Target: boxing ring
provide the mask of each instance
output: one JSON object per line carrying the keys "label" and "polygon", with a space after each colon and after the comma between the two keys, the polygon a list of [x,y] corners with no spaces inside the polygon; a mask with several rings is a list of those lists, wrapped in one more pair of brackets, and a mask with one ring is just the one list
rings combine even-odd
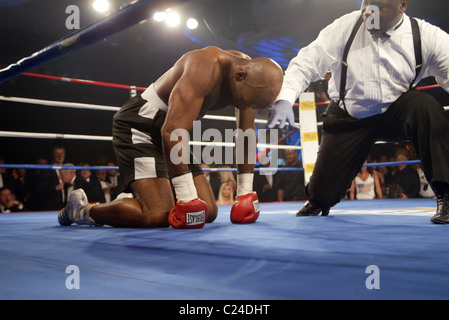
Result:
{"label": "boxing ring", "polygon": [[[59,227],[55,212],[21,213],[0,216],[0,268],[1,274],[0,299],[109,299],[186,300],[191,304],[202,305],[200,300],[224,300],[228,301],[251,300],[261,304],[269,304],[281,300],[316,299],[431,299],[448,299],[449,272],[447,268],[449,261],[449,249],[445,244],[449,239],[447,227],[430,223],[430,219],[435,210],[435,201],[431,199],[387,200],[345,201],[336,206],[329,217],[296,218],[295,214],[302,203],[262,203],[260,219],[253,225],[234,225],[229,222],[230,206],[220,206],[217,220],[199,230],[152,229],[148,230],[78,227]],[[376,265],[379,269],[379,289],[368,289],[369,274],[366,269]],[[78,290],[66,286],[71,274],[65,272],[70,265],[79,268]]]}
{"label": "boxing ring", "polygon": [[[61,227],[57,221],[57,212],[28,212],[0,215],[0,300],[18,299],[92,300],[111,299],[177,300],[181,307],[187,300],[190,305],[201,306],[214,305],[216,315],[238,310],[226,309],[219,301],[242,301],[254,305],[270,305],[266,313],[273,315],[282,312],[274,301],[312,299],[385,300],[414,299],[444,300],[449,298],[449,248],[444,245],[449,239],[448,227],[429,223],[436,210],[436,199],[384,199],[386,200],[343,201],[331,210],[329,217],[295,217],[296,212],[302,207],[303,202],[260,203],[261,214],[256,224],[238,225],[230,223],[230,206],[219,206],[218,219],[200,230],[153,229],[118,229],[107,227],[98,228],[85,226]],[[22,74],[36,64],[48,61],[35,57],[13,66],[5,73],[0,73],[0,82],[19,75],[51,80],[106,86],[138,92],[146,88],[31,73]],[[25,103],[59,107],[112,111],[116,111],[119,107],[1,96],[0,100],[12,103]],[[112,137],[98,136],[1,131],[0,136],[9,138],[70,139],[110,142]],[[54,169],[52,165],[32,165],[6,164],[1,168]],[[150,2],[141,1],[117,14],[123,16]],[[235,121],[233,117],[205,116],[206,121]],[[179,315],[180,307],[176,306],[167,310],[166,314]],[[93,30],[102,38],[106,35],[94,25],[86,30]],[[50,47],[51,59],[57,58],[56,45]],[[116,27],[121,30],[137,21],[125,19],[128,23]],[[93,171],[112,167],[91,167]],[[279,145],[271,145],[267,148],[286,148]],[[104,21],[112,21],[117,15],[113,15]],[[377,163],[367,166],[394,165]],[[63,54],[74,52],[65,48]],[[90,40],[76,50],[96,40]],[[67,168],[82,169],[87,168],[74,166]],[[64,38],[63,43],[71,42]]]}

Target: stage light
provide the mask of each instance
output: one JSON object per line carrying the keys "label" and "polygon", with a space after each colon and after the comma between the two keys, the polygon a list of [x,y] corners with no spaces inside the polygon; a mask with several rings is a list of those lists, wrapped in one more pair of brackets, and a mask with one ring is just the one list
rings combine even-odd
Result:
{"label": "stage light", "polygon": [[167,24],[172,27],[175,27],[179,25],[181,21],[181,18],[179,14],[175,12],[171,11],[169,11],[168,13],[167,11],[166,22]]}
{"label": "stage light", "polygon": [[166,20],[167,15],[166,12],[160,11],[161,12],[157,12],[153,15],[153,19],[158,22],[162,22]]}
{"label": "stage light", "polygon": [[110,2],[107,0],[95,0],[93,4],[94,9],[98,12],[102,13],[107,12],[110,8]]}
{"label": "stage light", "polygon": [[195,18],[192,18],[188,19],[186,23],[187,27],[191,30],[197,29],[199,24],[198,20],[194,19]]}

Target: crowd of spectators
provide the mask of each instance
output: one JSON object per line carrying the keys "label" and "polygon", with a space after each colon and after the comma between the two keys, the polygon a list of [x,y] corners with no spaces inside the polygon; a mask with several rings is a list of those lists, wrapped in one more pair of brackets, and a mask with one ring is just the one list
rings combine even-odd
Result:
{"label": "crowd of spectators", "polygon": [[435,195],[425,177],[420,164],[409,164],[409,160],[413,160],[409,150],[406,148],[399,148],[392,157],[382,156],[375,160],[368,159],[366,163],[397,163],[397,165],[382,166],[374,167],[364,167],[357,175],[347,193],[346,199],[380,199],[391,198],[395,199],[422,198],[433,198]]}
{"label": "crowd of spectators", "polygon": [[[59,210],[66,205],[68,195],[73,189],[83,188],[88,196],[89,202],[98,202],[103,203],[112,201],[117,197],[119,190],[119,186],[117,174],[117,170],[95,170],[49,169],[14,169],[8,170],[4,168],[0,170],[0,213],[6,213],[22,211],[46,211]],[[49,164],[57,166],[72,166],[75,164],[66,162],[66,151],[64,146],[55,146],[51,153],[50,162],[44,158],[38,159],[37,164],[45,165]],[[114,161],[97,165],[115,167]],[[81,163],[76,166],[91,166],[86,163]],[[2,158],[0,161],[4,163],[6,161]]]}

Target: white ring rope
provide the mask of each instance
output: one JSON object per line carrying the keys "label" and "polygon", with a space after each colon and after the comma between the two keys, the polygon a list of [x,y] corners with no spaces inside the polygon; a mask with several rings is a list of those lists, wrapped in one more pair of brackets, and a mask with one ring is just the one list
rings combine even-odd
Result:
{"label": "white ring rope", "polygon": [[[116,112],[121,108],[119,107],[110,106],[78,103],[66,102],[60,101],[56,101],[37,99],[13,97],[0,96],[0,101],[4,101],[22,103],[40,105],[44,106],[57,107],[72,108],[94,110],[107,111],[111,111]],[[207,115],[202,118],[204,119],[211,120],[226,121],[235,122],[237,118],[229,116]],[[267,121],[263,119],[256,119],[255,123],[266,124]]]}
{"label": "white ring rope", "polygon": [[62,139],[73,140],[77,139],[82,140],[108,141],[112,141],[112,137],[89,135],[62,134],[46,133],[24,132],[0,131],[0,137],[28,138],[47,139]]}
{"label": "white ring rope", "polygon": [[[27,132],[0,131],[0,137],[26,138],[49,139],[56,139],[79,140],[106,141],[112,141],[112,137],[102,136],[86,135],[64,134],[43,133]],[[215,147],[215,146],[222,147],[235,147],[234,143],[228,142],[213,142],[195,141],[191,141],[189,144],[191,145]],[[264,144],[257,144],[257,147],[263,149],[267,148],[278,149],[289,149],[302,150],[301,146],[286,145]],[[390,142],[384,141],[379,141],[375,144],[387,144]]]}
{"label": "white ring rope", "polygon": [[[0,101],[4,101],[40,105],[54,107],[60,107],[82,109],[92,110],[111,111],[116,112],[121,108],[119,107],[90,104],[59,101],[14,97],[0,96]],[[30,138],[47,139],[87,140],[100,141],[112,141],[112,137],[88,135],[43,133],[25,132],[0,131],[0,137]],[[190,145],[210,146],[233,147],[234,143],[213,142],[191,141]],[[237,118],[230,116],[206,115],[202,119],[235,122]],[[262,144],[258,144],[258,148],[292,149],[302,150],[302,147],[298,146],[272,145]],[[256,119],[255,123],[266,124],[267,120],[261,119]],[[387,144],[390,142],[384,141],[379,141],[375,144]],[[447,112],[449,109],[449,105],[444,107]],[[322,121],[316,124],[322,127]]]}
{"label": "white ring rope", "polygon": [[95,110],[110,111],[117,111],[121,108],[110,106],[105,106],[90,104],[78,103],[68,102],[56,101],[36,99],[24,98],[12,97],[0,96],[0,101],[5,101],[30,104],[41,105],[45,106],[58,107],[70,108],[83,109]]}
{"label": "white ring rope", "polygon": [[[4,101],[40,105],[54,107],[59,107],[106,111],[112,111],[116,112],[121,108],[119,107],[68,102],[37,99],[13,97],[0,96],[0,100]],[[24,132],[0,131],[0,137],[30,138],[47,139],[70,139],[87,140],[108,141],[112,141],[112,137],[103,136],[81,135],[76,134],[44,133]],[[190,145],[226,147],[234,147],[234,143],[216,142],[190,141]],[[263,149],[269,148],[278,149],[289,149],[302,150],[302,146],[290,146],[271,144],[258,144],[257,147]],[[206,115],[202,119],[235,122],[237,117],[212,115]],[[256,123],[266,124],[267,121],[262,119],[256,119]]]}
{"label": "white ring rope", "polygon": [[[231,142],[216,142],[194,141],[190,141],[189,144],[193,146],[199,146],[220,147],[235,147],[235,144]],[[257,144],[257,148],[264,149],[282,149],[286,150],[289,149],[302,150],[301,146],[286,145],[266,144]]]}
{"label": "white ring rope", "polygon": [[[25,132],[0,131],[0,137],[28,138],[47,139],[57,139],[80,140],[107,141],[112,141],[112,137],[102,136],[86,135],[64,134],[43,133]],[[214,147],[234,147],[236,144],[229,142],[212,142],[196,141],[192,141],[188,143],[193,146],[194,145]],[[263,149],[269,148],[274,149],[289,149],[302,150],[301,146],[284,145],[266,144],[257,144],[257,147]]]}
{"label": "white ring rope", "polygon": [[[37,99],[13,97],[0,96],[0,101],[4,101],[22,103],[39,105],[55,107],[59,107],[72,108],[94,110],[106,111],[110,111],[117,112],[120,108],[120,107],[100,105],[80,103],[67,102],[61,101],[56,101]],[[203,119],[211,120],[226,121],[235,122],[236,118],[231,116],[205,115]],[[256,119],[255,123],[266,124],[267,120],[261,119]],[[445,111],[449,111],[449,106],[444,106]],[[318,122],[318,126],[322,126],[322,122]]]}

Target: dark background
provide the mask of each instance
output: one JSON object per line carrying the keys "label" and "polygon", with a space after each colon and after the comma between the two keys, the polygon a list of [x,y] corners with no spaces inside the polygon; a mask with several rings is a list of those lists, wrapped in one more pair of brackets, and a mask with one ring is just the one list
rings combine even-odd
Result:
{"label": "dark background", "polygon": [[[96,44],[36,68],[29,72],[146,87],[169,68],[184,52],[210,45],[243,51],[253,57],[267,56],[279,62],[284,69],[300,48],[307,45],[316,38],[321,29],[343,14],[360,8],[360,1],[347,0],[191,0],[175,8],[184,16],[196,16],[200,21],[199,29],[192,31],[185,30],[183,26],[171,29],[151,19]],[[81,29],[105,15],[95,12],[92,7],[93,0],[0,0],[0,68],[6,67],[73,32],[64,26],[68,16],[65,12],[68,5],[77,5],[81,11]],[[0,101],[0,131],[13,131],[111,136],[112,111],[85,111],[76,109],[49,107]],[[0,95],[114,106],[121,106],[130,96],[128,90],[106,88],[19,76],[0,85]],[[0,157],[6,158],[6,163],[34,163],[39,156],[49,157],[53,145],[62,144],[67,148],[66,160],[75,163],[86,161],[93,164],[105,159],[113,160],[114,156],[110,142],[72,140],[0,138]],[[449,31],[449,13],[446,0],[426,1],[410,0],[407,14],[422,18]],[[232,123],[203,121],[203,130],[210,126],[222,128],[234,127]],[[441,100],[444,105],[449,105],[448,96],[442,89],[428,91]],[[111,0],[115,11],[132,1]],[[233,108],[218,112],[222,115],[234,115]],[[434,83],[432,79],[427,79],[426,84]],[[266,117],[266,113],[261,113],[260,117]]]}

